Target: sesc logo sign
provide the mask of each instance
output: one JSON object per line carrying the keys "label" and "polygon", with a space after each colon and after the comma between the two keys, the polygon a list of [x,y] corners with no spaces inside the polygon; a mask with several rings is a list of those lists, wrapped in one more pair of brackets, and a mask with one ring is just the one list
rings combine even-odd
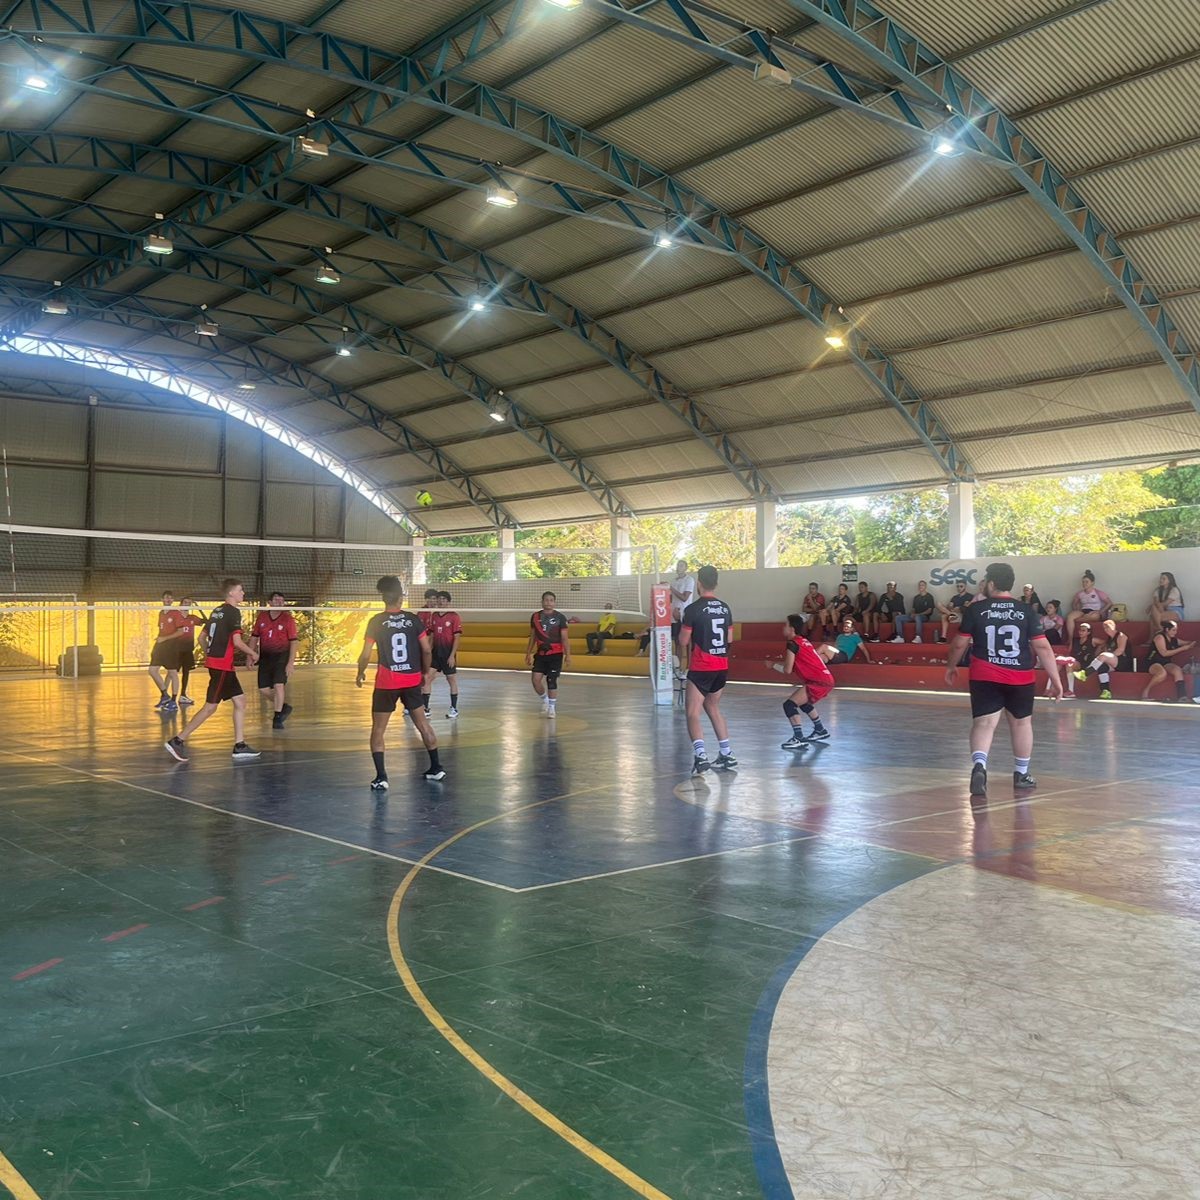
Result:
{"label": "sesc logo sign", "polygon": [[929,584],[934,587],[941,586],[953,586],[962,581],[972,588],[976,588],[978,581],[978,570],[975,565],[965,562],[950,562],[941,567],[932,568],[929,575]]}

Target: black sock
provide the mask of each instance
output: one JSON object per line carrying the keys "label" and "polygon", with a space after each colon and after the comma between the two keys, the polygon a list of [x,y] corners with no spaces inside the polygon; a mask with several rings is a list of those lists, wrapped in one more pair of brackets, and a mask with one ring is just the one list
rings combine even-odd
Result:
{"label": "black sock", "polygon": [[1183,699],[1187,698],[1188,692],[1187,682],[1183,680],[1176,681],[1176,691],[1178,699]]}
{"label": "black sock", "polygon": [[427,692],[422,692],[421,696],[422,696],[423,707],[427,709],[430,707],[431,693]]}
{"label": "black sock", "polygon": [[372,757],[378,778],[386,778],[385,760],[384,752],[378,752],[372,751]]}
{"label": "black sock", "polygon": [[826,731],[819,716],[815,713],[810,715],[813,722],[813,729],[814,733],[826,732]]}
{"label": "black sock", "polygon": [[430,762],[429,770],[435,772],[440,769],[439,754],[436,748],[428,751]]}
{"label": "black sock", "polygon": [[452,692],[450,699],[450,707],[457,710],[459,706],[459,692]]}

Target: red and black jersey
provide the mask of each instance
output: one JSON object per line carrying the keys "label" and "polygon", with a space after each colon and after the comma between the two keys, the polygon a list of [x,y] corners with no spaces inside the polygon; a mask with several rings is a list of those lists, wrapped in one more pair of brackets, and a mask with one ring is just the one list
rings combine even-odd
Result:
{"label": "red and black jersey", "polygon": [[965,609],[960,626],[960,636],[970,637],[972,645],[970,675],[971,679],[1013,684],[1026,684],[1034,681],[1036,659],[1032,643],[1037,638],[1044,638],[1038,614],[1033,606],[1011,596],[995,596],[972,604]]}
{"label": "red and black jersey", "polygon": [[430,630],[436,613],[428,608],[423,608],[417,615],[423,627],[426,631]]}
{"label": "red and black jersey", "polygon": [[233,670],[235,652],[234,635],[240,633],[242,620],[240,610],[232,604],[224,603],[213,610],[206,626],[208,645],[206,653],[206,665],[210,668],[224,670]]}
{"label": "red and black jersey", "polygon": [[177,631],[180,619],[182,614],[175,608],[164,608],[158,615],[158,638],[169,637]]}
{"label": "red and black jersey", "polygon": [[375,682],[375,689],[386,690],[401,689],[421,685],[423,677],[422,639],[427,639],[428,635],[419,616],[409,611],[398,609],[377,613],[368,623],[365,639],[376,647],[378,664]]}
{"label": "red and black jersey", "polygon": [[178,639],[181,645],[194,644],[195,629],[200,620],[190,612],[180,612],[176,628],[176,632],[184,635]]}
{"label": "red and black jersey", "polygon": [[833,688],[835,681],[825,662],[820,657],[810,642],[805,637],[787,641],[786,650],[792,652],[794,656],[792,675],[804,683],[819,684]]}
{"label": "red and black jersey", "polygon": [[271,654],[287,651],[291,642],[298,640],[297,626],[291,612],[279,611],[274,615],[268,610],[262,610],[257,614],[252,630],[252,636],[259,638],[261,650]]}
{"label": "red and black jersey", "polygon": [[568,626],[568,620],[561,612],[555,611],[548,613],[541,610],[531,615],[530,624],[535,641],[536,654],[545,655],[561,654],[564,650],[563,635]]}
{"label": "red and black jersey", "polygon": [[691,630],[691,652],[690,669],[698,671],[724,671],[728,669],[728,648],[731,637],[733,620],[731,610],[725,602],[715,597],[702,597],[686,607],[682,615],[682,627]]}
{"label": "red and black jersey", "polygon": [[447,653],[453,649],[455,636],[462,634],[462,625],[460,617],[456,612],[440,610],[432,613],[432,620],[428,623],[427,628],[435,648]]}

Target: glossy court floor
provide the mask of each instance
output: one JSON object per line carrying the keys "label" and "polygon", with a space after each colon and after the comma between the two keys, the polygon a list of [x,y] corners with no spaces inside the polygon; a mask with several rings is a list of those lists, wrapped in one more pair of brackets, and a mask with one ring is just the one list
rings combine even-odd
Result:
{"label": "glossy court floor", "polygon": [[543,720],[523,676],[464,673],[462,720],[438,720],[448,781],[426,785],[414,731],[396,723],[388,796],[372,796],[365,738],[369,701],[342,669],[298,674],[289,728],[277,734],[254,696],[249,727],[263,759],[233,767],[227,714],[196,736],[190,765],[170,762],[145,676],[3,682],[0,697],[0,1180],[16,1198],[488,1198],[987,1197],[1149,1200],[1200,1196],[1200,786],[1194,706],[1038,705],[1035,797],[1014,803],[1006,741],[994,758],[991,800],[973,809],[966,799],[965,699],[842,692],[824,706],[834,743],[799,754],[783,752],[782,688],[730,686],[726,699],[740,771],[692,782],[681,713],[652,707],[640,681],[566,677],[557,722]]}

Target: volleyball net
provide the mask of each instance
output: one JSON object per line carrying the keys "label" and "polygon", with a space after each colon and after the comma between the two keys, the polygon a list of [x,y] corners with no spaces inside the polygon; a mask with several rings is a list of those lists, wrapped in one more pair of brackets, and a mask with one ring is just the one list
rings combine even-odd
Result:
{"label": "volleyball net", "polygon": [[381,576],[397,575],[406,590],[405,606],[416,611],[427,606],[424,593],[433,590],[450,593],[444,605],[462,616],[465,633],[473,626],[497,636],[529,618],[547,590],[556,593],[558,609],[587,629],[595,628],[602,614],[610,611],[626,633],[645,624],[651,584],[657,580],[653,548],[500,547],[395,545],[75,530],[8,524],[0,526],[5,545],[0,593],[0,670],[54,671],[65,654],[72,675],[80,647],[93,647],[104,668],[134,668],[149,663],[165,591],[178,603],[186,600],[199,621],[222,601],[225,579],[243,582],[245,626],[278,593],[297,620],[299,661],[315,665],[351,662],[357,654],[365,620],[381,606],[375,585]]}

